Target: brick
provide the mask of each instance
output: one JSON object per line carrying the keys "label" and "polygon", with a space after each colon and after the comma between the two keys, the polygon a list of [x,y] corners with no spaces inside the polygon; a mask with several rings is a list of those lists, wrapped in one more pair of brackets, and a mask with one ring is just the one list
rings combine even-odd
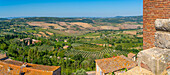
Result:
{"label": "brick", "polygon": [[155,25],[155,20],[158,19],[169,19],[170,17],[170,1],[168,0],[144,0],[143,3],[143,29],[144,33],[143,36],[148,36],[146,37],[142,37],[144,38],[143,43],[144,43],[143,45],[143,49],[146,49],[154,47],[154,42],[155,42],[154,40],[150,41],[150,40],[155,38],[152,38],[155,36],[153,35],[148,35],[150,34],[154,34],[156,32]]}

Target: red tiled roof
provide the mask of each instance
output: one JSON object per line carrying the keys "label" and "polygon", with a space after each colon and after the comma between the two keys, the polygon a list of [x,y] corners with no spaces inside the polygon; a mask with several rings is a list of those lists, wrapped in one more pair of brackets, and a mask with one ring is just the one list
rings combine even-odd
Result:
{"label": "red tiled roof", "polygon": [[9,59],[5,59],[7,60],[1,61],[5,63],[14,65],[19,66],[21,66],[25,63],[18,61]]}
{"label": "red tiled roof", "polygon": [[128,58],[131,58],[135,56],[137,54],[129,53],[128,56]]}
{"label": "red tiled roof", "polygon": [[59,68],[61,67],[59,66],[50,66],[42,65],[32,64],[28,63],[27,65],[31,67],[27,67],[27,68],[39,70],[48,71],[54,71],[58,69]]}
{"label": "red tiled roof", "polygon": [[116,56],[118,57],[111,58],[99,59],[95,60],[97,65],[99,66],[104,73],[108,73],[116,71],[121,69],[126,68],[128,69],[136,66],[137,65],[136,62],[133,61],[124,56]]}
{"label": "red tiled roof", "polygon": [[6,58],[7,57],[6,54],[0,54],[0,59]]}
{"label": "red tiled roof", "polygon": [[[26,74],[24,75],[52,75],[54,71],[59,69],[61,67],[59,66],[48,66],[44,65],[32,64],[28,63],[26,64],[22,62],[9,59],[5,59],[7,60],[0,61],[0,75],[7,75],[5,74],[14,75],[18,75],[22,72]],[[28,65],[24,67],[23,64]],[[10,67],[11,69],[9,72]]]}
{"label": "red tiled roof", "polygon": [[121,73],[118,75],[155,75],[150,71],[148,70],[138,66],[137,66],[133,68],[127,71],[128,72]]}

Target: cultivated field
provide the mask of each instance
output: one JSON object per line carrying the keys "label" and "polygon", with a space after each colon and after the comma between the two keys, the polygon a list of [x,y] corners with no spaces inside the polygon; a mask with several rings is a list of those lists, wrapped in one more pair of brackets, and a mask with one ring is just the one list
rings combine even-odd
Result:
{"label": "cultivated field", "polygon": [[143,26],[141,25],[134,25],[128,24],[127,24],[120,25],[120,28],[123,29],[132,29],[143,28]]}
{"label": "cultivated field", "polygon": [[41,34],[42,34],[42,36],[46,37],[50,37],[48,36],[43,32],[38,32]]}
{"label": "cultivated field", "polygon": [[91,24],[79,22],[72,22],[68,24],[74,25],[78,25],[84,27],[84,28],[88,28],[93,27]]}
{"label": "cultivated field", "polygon": [[45,32],[49,35],[54,35],[54,34],[47,31]]}
{"label": "cultivated field", "polygon": [[102,30],[119,30],[119,27],[107,26],[100,26],[98,27]]}
{"label": "cultivated field", "polygon": [[143,37],[143,35],[137,35],[137,37]]}
{"label": "cultivated field", "polygon": [[28,22],[26,23],[32,26],[38,26],[46,28],[49,28],[49,26],[54,26],[54,29],[66,29],[62,27],[57,24],[54,24],[42,22]]}
{"label": "cultivated field", "polygon": [[137,31],[123,31],[124,34],[128,34],[135,35],[137,34]]}
{"label": "cultivated field", "polygon": [[39,37],[41,37],[43,35],[37,34],[32,34]]}

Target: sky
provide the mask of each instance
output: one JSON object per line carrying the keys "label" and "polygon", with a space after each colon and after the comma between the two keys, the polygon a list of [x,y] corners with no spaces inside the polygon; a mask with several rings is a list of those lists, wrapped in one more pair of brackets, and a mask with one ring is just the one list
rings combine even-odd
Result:
{"label": "sky", "polygon": [[0,17],[18,17],[27,16],[52,17],[106,17],[123,16],[138,16],[143,14],[143,0],[0,0]]}

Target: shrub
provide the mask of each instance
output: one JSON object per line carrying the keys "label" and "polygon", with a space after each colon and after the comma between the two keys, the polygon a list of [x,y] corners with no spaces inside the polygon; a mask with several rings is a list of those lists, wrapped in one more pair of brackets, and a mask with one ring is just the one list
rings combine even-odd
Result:
{"label": "shrub", "polygon": [[76,73],[76,75],[87,75],[87,74],[84,69],[80,69],[82,70],[77,70]]}

